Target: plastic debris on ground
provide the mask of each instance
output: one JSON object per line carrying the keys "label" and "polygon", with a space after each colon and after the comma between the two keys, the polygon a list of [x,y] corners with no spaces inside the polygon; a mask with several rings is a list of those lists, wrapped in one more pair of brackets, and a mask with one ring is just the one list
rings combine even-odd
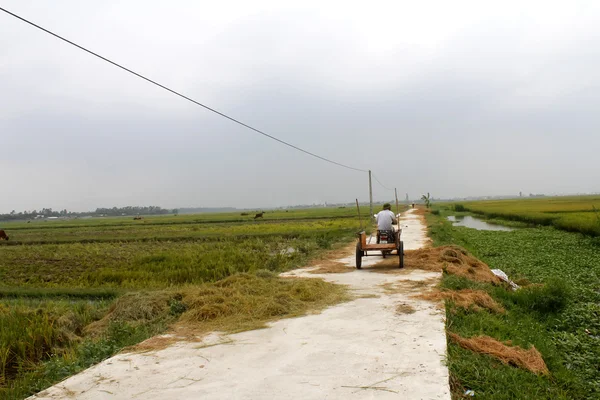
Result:
{"label": "plastic debris on ground", "polygon": [[509,279],[505,272],[499,269],[492,269],[491,272],[505,282],[506,282],[511,286],[513,290],[515,290],[519,289],[519,286],[515,283]]}

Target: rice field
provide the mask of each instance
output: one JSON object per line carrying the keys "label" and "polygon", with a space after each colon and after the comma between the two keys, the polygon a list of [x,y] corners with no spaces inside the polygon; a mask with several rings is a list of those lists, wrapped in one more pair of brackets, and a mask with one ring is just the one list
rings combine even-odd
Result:
{"label": "rice field", "polygon": [[468,211],[488,217],[524,222],[529,224],[553,226],[559,229],[574,232],[579,232],[590,235],[596,236],[600,235],[600,196],[570,196],[566,197],[558,197],[523,199],[493,200],[451,203],[454,209]]}
{"label": "rice field", "polygon": [[[262,219],[254,220],[254,213],[232,213],[144,217],[141,221],[126,217],[4,223],[0,225],[10,236],[10,241],[0,241],[0,398],[22,398],[48,385],[165,329],[182,315],[188,320],[204,315],[198,323],[213,323],[237,314],[233,309],[225,316],[209,307],[207,311],[193,310],[189,299],[197,298],[196,288],[212,295],[216,301],[223,298],[225,286],[219,284],[223,279],[239,277],[243,285],[228,295],[238,299],[253,296],[287,298],[285,305],[274,304],[259,315],[244,315],[244,326],[277,316],[296,315],[306,309],[341,299],[342,293],[321,281],[282,283],[274,274],[303,264],[322,253],[351,241],[360,226],[355,208],[329,208],[267,212]],[[121,299],[137,299],[131,303],[137,311],[125,313],[130,317],[110,319]],[[102,329],[92,328],[103,320]],[[367,209],[362,208],[363,216],[369,215]]]}

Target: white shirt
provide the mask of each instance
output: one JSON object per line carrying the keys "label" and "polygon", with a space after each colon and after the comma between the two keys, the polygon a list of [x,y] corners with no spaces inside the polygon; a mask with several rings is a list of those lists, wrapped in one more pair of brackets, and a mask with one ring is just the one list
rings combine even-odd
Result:
{"label": "white shirt", "polygon": [[393,230],[392,223],[396,219],[394,214],[392,211],[388,210],[381,210],[376,216],[377,223],[378,227],[378,230]]}

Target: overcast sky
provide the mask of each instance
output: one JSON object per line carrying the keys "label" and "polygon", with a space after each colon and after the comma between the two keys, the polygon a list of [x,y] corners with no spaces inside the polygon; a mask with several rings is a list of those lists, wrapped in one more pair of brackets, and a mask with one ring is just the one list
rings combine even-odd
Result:
{"label": "overcast sky", "polygon": [[[420,1],[362,2],[304,1],[156,1],[0,0],[1,6],[115,61],[285,141],[341,163],[373,171],[383,184],[413,198],[429,191],[436,197],[530,193],[571,193],[600,191],[600,2],[594,1],[484,1]],[[0,213],[49,207],[77,211],[125,205],[262,207],[312,203],[368,201],[368,175],[329,164],[265,138],[137,78],[0,12]],[[374,182],[375,200],[390,200],[394,194]]]}

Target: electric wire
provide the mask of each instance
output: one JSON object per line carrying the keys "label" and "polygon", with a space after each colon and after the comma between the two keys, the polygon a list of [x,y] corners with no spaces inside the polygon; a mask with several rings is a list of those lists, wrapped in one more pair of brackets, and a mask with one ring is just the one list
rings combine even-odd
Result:
{"label": "electric wire", "polygon": [[394,191],[396,189],[391,189],[382,184],[379,180],[375,175],[373,172],[372,175],[376,182],[380,185],[385,189],[390,191]]}
{"label": "electric wire", "polygon": [[349,169],[361,172],[368,172],[368,170],[358,168],[343,164],[318,155],[306,150],[266,133],[243,122],[227,115],[176,91],[149,78],[119,64],[86,48],[67,39],[20,16],[0,7],[0,10],[22,21],[71,45],[92,55],[121,69],[163,89],[210,111],[255,132],[289,147],[324,161]]}

